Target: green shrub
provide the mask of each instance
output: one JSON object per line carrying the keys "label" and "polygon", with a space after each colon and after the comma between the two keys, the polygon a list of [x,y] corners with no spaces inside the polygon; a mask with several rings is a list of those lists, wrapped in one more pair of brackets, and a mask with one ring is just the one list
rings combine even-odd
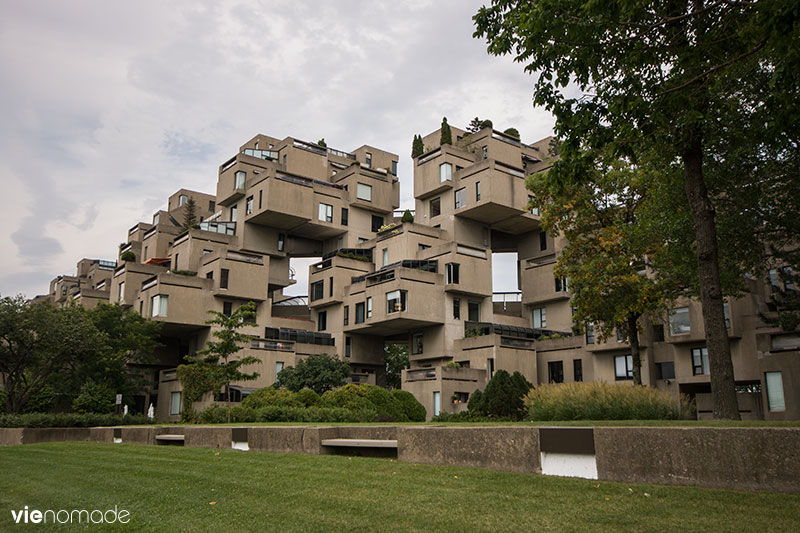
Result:
{"label": "green shrub", "polygon": [[73,402],[72,408],[79,413],[99,413],[104,414],[113,413],[115,409],[115,392],[106,384],[88,380],[81,388],[79,396]]}
{"label": "green shrub", "polygon": [[405,422],[409,420],[400,402],[387,390],[381,387],[375,386],[370,386],[367,396],[367,399],[374,404],[379,416],[379,421],[385,421],[390,422],[394,421]]}
{"label": "green shrub", "polygon": [[403,214],[401,218],[401,222],[406,223],[413,223],[414,221],[414,217],[410,210],[406,209]]}
{"label": "green shrub", "polygon": [[391,391],[391,394],[400,405],[402,410],[409,421],[420,422],[424,422],[426,418],[426,409],[421,403],[417,401],[413,394],[407,391],[396,389]]}
{"label": "green shrub", "polygon": [[201,411],[197,414],[196,419],[197,422],[203,424],[212,424],[227,423],[227,411],[226,407],[217,405],[212,405]]}
{"label": "green shrub", "polygon": [[445,116],[442,121],[440,141],[440,145],[452,144],[452,133],[451,128],[448,123]]}
{"label": "green shrub", "polygon": [[514,419],[507,417],[501,417],[481,415],[470,411],[464,411],[457,413],[449,413],[442,411],[439,415],[435,416],[430,420],[433,422],[492,422],[513,421]]}
{"label": "green shrub", "polygon": [[128,250],[121,254],[120,259],[127,262],[130,261],[135,261],[136,259],[135,254],[132,250]]}
{"label": "green shrub", "polygon": [[602,382],[554,384],[543,385],[529,392],[525,399],[529,417],[533,420],[646,420],[669,419],[688,419],[693,417],[694,406],[688,397],[682,394],[678,399],[671,394],[651,387],[611,384]]}
{"label": "green shrub", "polygon": [[305,388],[295,393],[295,399],[299,402],[306,407],[318,406],[320,404],[321,398],[319,394],[309,388]]}
{"label": "green shrub", "polygon": [[292,391],[284,389],[278,389],[271,387],[267,387],[255,391],[242,400],[242,406],[255,409],[259,409],[270,406],[302,407],[305,405],[296,396]]}
{"label": "green shrub", "polygon": [[0,427],[46,428],[51,427],[87,427],[150,424],[154,423],[144,414],[130,414],[126,416],[91,413],[29,413],[27,414],[8,414],[0,415]]}
{"label": "green shrub", "polygon": [[372,409],[377,411],[371,401],[367,398],[368,388],[372,386],[364,384],[359,385],[350,383],[336,390],[327,391],[322,395],[320,405],[322,407],[338,407],[358,410],[359,409]]}
{"label": "green shrub", "polygon": [[24,406],[22,410],[23,413],[46,413],[52,411],[56,405],[56,393],[52,386],[46,385],[30,397]]}
{"label": "green shrub", "polygon": [[505,129],[503,133],[509,136],[513,137],[517,139],[520,139],[520,135],[518,130],[517,129],[512,127],[512,128]]}
{"label": "green shrub", "polygon": [[510,376],[506,370],[497,370],[482,393],[474,392],[468,404],[469,409],[474,415],[505,418],[519,420],[523,418],[526,409],[523,399],[532,386],[518,371]]}
{"label": "green shrub", "polygon": [[343,385],[350,374],[350,366],[348,362],[342,360],[337,357],[324,353],[320,354],[312,354],[298,361],[295,366],[284,367],[278,374],[278,384],[292,391],[297,392],[304,388],[309,388],[320,394]]}

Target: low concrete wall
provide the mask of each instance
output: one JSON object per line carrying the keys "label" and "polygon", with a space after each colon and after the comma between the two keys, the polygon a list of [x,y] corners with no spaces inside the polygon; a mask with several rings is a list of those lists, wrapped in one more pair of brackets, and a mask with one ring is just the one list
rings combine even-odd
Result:
{"label": "low concrete wall", "polygon": [[258,426],[248,428],[248,445],[250,450],[291,453],[318,453],[318,436],[317,439],[317,451],[310,450],[306,450],[304,444],[304,436],[305,432],[316,433],[318,428],[302,426],[293,426],[273,427]]}
{"label": "low concrete wall", "polygon": [[23,428],[0,428],[0,446],[10,446],[19,445],[23,444]]}
{"label": "low concrete wall", "polygon": [[22,438],[22,444],[31,444],[49,442],[89,441],[90,428],[24,428]]}
{"label": "low concrete wall", "polygon": [[599,479],[617,481],[700,486],[729,489],[790,492],[800,492],[800,428],[650,428],[598,427],[594,429]]}
{"label": "low concrete wall", "polygon": [[540,473],[541,469],[538,428],[524,427],[401,427],[397,429],[398,451],[398,460],[406,462],[477,467],[519,472]]}
{"label": "low concrete wall", "polygon": [[232,427],[209,426],[207,427],[201,426],[193,427],[189,426],[182,428],[183,432],[175,432],[185,436],[184,445],[188,447],[224,448],[228,449],[231,448],[232,438]]}

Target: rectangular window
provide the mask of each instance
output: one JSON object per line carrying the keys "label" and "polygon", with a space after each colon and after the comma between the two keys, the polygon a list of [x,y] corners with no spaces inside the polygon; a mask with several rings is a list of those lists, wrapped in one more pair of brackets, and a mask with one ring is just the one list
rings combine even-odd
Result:
{"label": "rectangular window", "polygon": [[345,326],[349,325],[349,307],[347,304],[343,309],[343,325]]}
{"label": "rectangular window", "polygon": [[670,334],[673,335],[691,334],[690,316],[688,307],[683,307],[681,308],[672,309],[669,313]]}
{"label": "rectangular window", "polygon": [[387,304],[387,314],[397,312],[402,312],[406,311],[407,299],[407,291],[401,290],[395,290],[386,294]]}
{"label": "rectangular window", "polygon": [[318,312],[318,331],[325,331],[327,328],[327,311],[322,311]]}
{"label": "rectangular window", "polygon": [[372,187],[373,186],[361,183],[357,183],[357,197],[358,199],[371,202],[372,198]]}
{"label": "rectangular window", "polygon": [[411,351],[412,355],[418,355],[423,353],[423,333],[415,333],[412,338],[412,342]]}
{"label": "rectangular window", "polygon": [[232,312],[232,302],[223,302],[223,314],[227,316],[231,316]]}
{"label": "rectangular window", "polygon": [[540,251],[543,251],[547,249],[547,235],[546,231],[542,231],[539,233],[539,237]]}
{"label": "rectangular window", "polygon": [[172,392],[171,394],[170,411],[170,415],[180,415],[182,408],[182,393],[178,391],[179,392]]}
{"label": "rectangular window", "polygon": [[209,208],[208,210],[212,212],[215,210],[215,201],[211,200],[209,202]]}
{"label": "rectangular window", "polygon": [[275,371],[275,380],[277,383],[279,373],[283,370],[284,366],[284,362],[278,361],[276,362]]}
{"label": "rectangular window", "polygon": [[674,362],[662,362],[660,363],[655,363],[656,377],[657,380],[670,379],[675,379]]}
{"label": "rectangular window", "polygon": [[396,176],[398,171],[398,162],[396,161],[392,161],[391,164],[391,173]]}
{"label": "rectangular window", "polygon": [[343,226],[347,226],[349,221],[349,215],[348,208],[342,208],[341,211],[341,223]]}
{"label": "rectangular window", "polygon": [[488,158],[488,146],[483,146],[482,149],[482,157],[484,160]]}
{"label": "rectangular window", "polygon": [[693,375],[700,375],[709,374],[709,364],[707,348],[703,347],[704,348],[696,348],[691,350],[692,356]]}
{"label": "rectangular window", "polygon": [[325,203],[320,203],[318,209],[318,220],[320,221],[332,223],[333,222],[333,218],[332,214],[333,206]]}
{"label": "rectangular window", "polygon": [[568,279],[564,277],[555,277],[555,292],[568,292]]}
{"label": "rectangular window", "polygon": [[178,206],[181,207],[185,205],[187,203],[188,199],[186,195],[180,195],[179,198]]}
{"label": "rectangular window", "polygon": [[387,266],[388,264],[388,248],[384,248],[382,251],[382,266]]}
{"label": "rectangular window", "polygon": [[662,342],[665,340],[664,333],[664,324],[653,324],[653,342]]}
{"label": "rectangular window", "polygon": [[176,253],[174,258],[174,262],[173,271],[177,271],[179,270],[178,263],[179,254],[177,253]]}
{"label": "rectangular window", "polygon": [[488,227],[484,227],[482,231],[483,242],[483,246],[489,246],[489,229]]}
{"label": "rectangular window", "polygon": [[549,383],[563,383],[564,379],[563,365],[563,361],[549,361],[548,364],[548,379]]}
{"label": "rectangular window", "polygon": [[333,283],[334,278],[333,277],[329,277],[329,297],[332,297],[333,295],[334,286]]}
{"label": "rectangular window", "polygon": [[207,272],[206,277],[206,279],[210,279],[213,280],[213,271],[209,271],[211,272]]}
{"label": "rectangular window", "polygon": [[288,155],[284,154],[282,160],[282,170],[286,172],[288,164],[287,160],[287,156]]}
{"label": "rectangular window", "polygon": [[259,190],[259,209],[263,208],[262,207],[263,195],[263,189],[261,190]]}
{"label": "rectangular window", "polygon": [[726,300],[723,305],[724,315],[725,325],[726,329],[730,329],[731,328],[731,324],[730,311],[729,304]]}
{"label": "rectangular window", "polygon": [[440,182],[452,181],[452,172],[453,168],[450,163],[441,163],[440,166]]}
{"label": "rectangular window", "polygon": [[202,255],[206,255],[212,253],[213,250],[209,249],[203,249],[202,251]]}
{"label": "rectangular window", "polygon": [[365,153],[366,166],[367,168],[371,168],[372,166],[372,154],[368,152]]}
{"label": "rectangular window", "polygon": [[123,281],[119,283],[118,294],[118,301],[122,301],[124,298],[125,282]]}
{"label": "rectangular window", "polygon": [[355,323],[358,324],[365,322],[365,302],[358,302],[355,307]]}
{"label": "rectangular window", "polygon": [[441,200],[439,196],[430,200],[429,207],[429,212],[430,218],[435,218],[441,214]]}
{"label": "rectangular window", "polygon": [[253,210],[253,202],[254,198],[253,196],[249,196],[246,200],[246,206],[245,212],[246,210],[246,215],[248,215],[252,214]]}
{"label": "rectangular window", "polygon": [[586,331],[585,335],[586,339],[586,344],[594,344],[595,342],[594,326],[593,322],[586,322]]}
{"label": "rectangular window", "polygon": [[372,318],[373,314],[372,297],[367,297],[366,302],[366,317],[367,319]]}
{"label": "rectangular window", "polygon": [[785,411],[785,402],[783,385],[781,372],[765,372],[765,380],[769,411]]}
{"label": "rectangular window", "polygon": [[436,390],[433,394],[433,416],[437,416],[440,414],[441,404],[441,392]]}
{"label": "rectangular window", "polygon": [[157,213],[153,215],[153,225],[158,225],[159,223],[160,218],[160,214],[158,213]]}
{"label": "rectangular window", "polygon": [[237,214],[238,210],[236,205],[235,205],[230,208],[230,221],[232,222],[236,222],[237,220]]}
{"label": "rectangular window", "polygon": [[458,298],[454,298],[453,301],[453,318],[456,319],[460,319],[460,299]]}
{"label": "rectangular window", "polygon": [[278,251],[284,251],[285,247],[285,235],[281,233],[279,235],[278,233],[278,238],[277,247]]}
{"label": "rectangular window", "polygon": [[139,302],[139,313],[141,316],[145,316],[143,314],[143,305],[144,303],[141,299]]}
{"label": "rectangular window", "polygon": [[466,205],[466,188],[462,188],[455,191],[455,209],[458,209]]}
{"label": "rectangular window", "polygon": [[481,196],[480,181],[478,181],[477,180],[475,189],[476,191],[476,202],[478,202],[481,200]]}
{"label": "rectangular window", "polygon": [[234,189],[245,189],[245,184],[246,172],[244,171],[235,171],[235,180]]}
{"label": "rectangular window", "polygon": [[227,289],[229,284],[229,271],[230,270],[222,268],[224,269],[220,269],[220,288],[223,289]]}
{"label": "rectangular window", "polygon": [[583,382],[582,367],[582,359],[573,359],[573,378],[575,382]]}
{"label": "rectangular window", "polygon": [[168,312],[168,295],[154,295],[151,300],[151,316],[155,317],[159,316],[166,317]]}
{"label": "rectangular window", "polygon": [[381,216],[376,215],[372,215],[371,220],[371,226],[372,232],[378,232],[383,225],[384,221],[383,217]]}
{"label": "rectangular window", "polygon": [[460,264],[456,263],[449,263],[445,265],[446,267],[446,284],[459,284],[460,272]]}
{"label": "rectangular window", "polygon": [[626,380],[633,379],[633,368],[632,355],[622,355],[618,356],[615,356],[614,360],[615,364],[615,380]]}
{"label": "rectangular window", "polygon": [[547,327],[546,316],[546,308],[537,308],[533,310],[533,328],[541,329]]}
{"label": "rectangular window", "polygon": [[347,336],[346,338],[345,336],[345,357],[350,357],[351,355],[351,346],[352,342],[351,341],[351,337]]}
{"label": "rectangular window", "polygon": [[323,280],[311,283],[311,301],[313,302],[320,299],[324,298],[324,281]]}
{"label": "rectangular window", "polygon": [[468,303],[468,320],[477,322],[480,321],[480,302],[470,301]]}

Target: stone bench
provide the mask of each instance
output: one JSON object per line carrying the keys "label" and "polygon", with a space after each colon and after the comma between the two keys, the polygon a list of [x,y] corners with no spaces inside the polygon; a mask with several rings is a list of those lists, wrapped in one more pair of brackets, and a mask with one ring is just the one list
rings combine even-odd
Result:
{"label": "stone bench", "polygon": [[180,434],[160,434],[155,436],[156,443],[162,445],[172,445],[183,446],[185,441],[185,436]]}

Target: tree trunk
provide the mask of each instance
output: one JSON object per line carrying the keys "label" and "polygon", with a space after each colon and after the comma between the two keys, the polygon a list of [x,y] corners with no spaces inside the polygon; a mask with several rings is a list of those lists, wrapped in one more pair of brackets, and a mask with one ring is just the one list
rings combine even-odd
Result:
{"label": "tree trunk", "polygon": [[642,385],[641,362],[641,358],[640,347],[637,324],[639,316],[640,315],[630,314],[627,319],[627,325],[629,341],[631,350],[633,369],[633,377],[635,385]]}
{"label": "tree trunk", "polygon": [[682,154],[684,166],[685,187],[689,205],[691,209],[697,245],[697,258],[700,293],[709,361],[713,404],[713,415],[715,419],[740,419],[728,336],[724,316],[724,304],[719,271],[718,250],[714,211],[704,182],[702,161],[703,149],[699,131],[695,127],[689,134],[688,142]]}
{"label": "tree trunk", "polygon": [[227,414],[227,422],[229,423],[231,422],[230,418],[231,410],[230,389],[230,380],[226,381],[226,392]]}

